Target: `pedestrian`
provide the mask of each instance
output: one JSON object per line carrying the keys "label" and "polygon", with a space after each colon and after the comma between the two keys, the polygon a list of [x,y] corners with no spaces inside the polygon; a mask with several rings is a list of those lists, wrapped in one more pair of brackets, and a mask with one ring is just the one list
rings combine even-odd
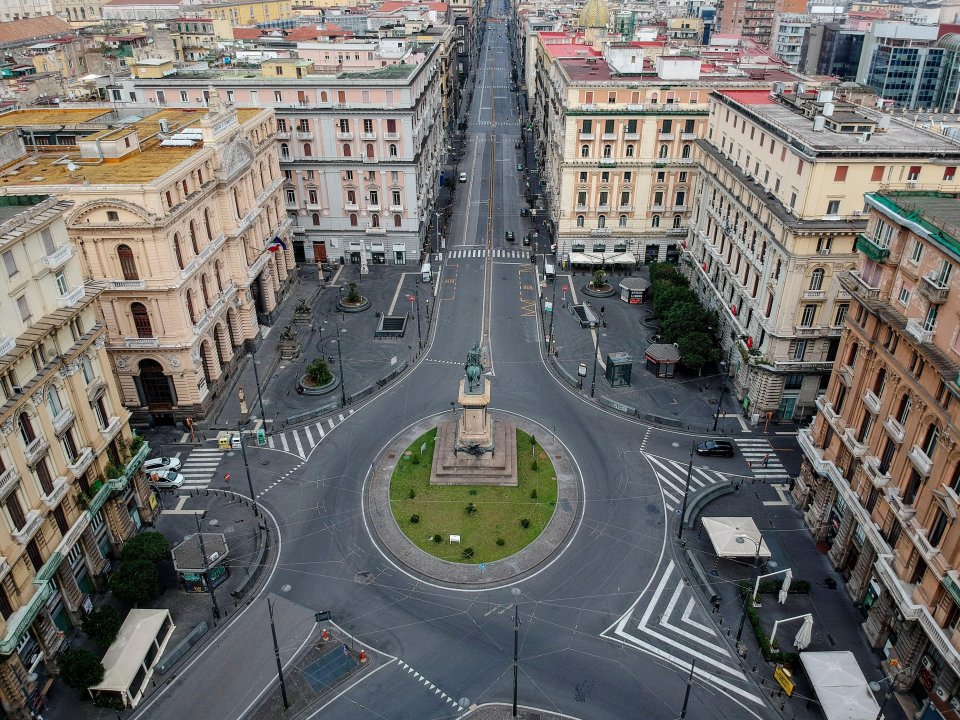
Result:
{"label": "pedestrian", "polygon": [[605,311],[605,307],[602,305],[601,304],[600,311],[600,315],[603,316]]}
{"label": "pedestrian", "polygon": [[769,453],[764,454],[763,463],[763,467],[768,467],[769,457]]}

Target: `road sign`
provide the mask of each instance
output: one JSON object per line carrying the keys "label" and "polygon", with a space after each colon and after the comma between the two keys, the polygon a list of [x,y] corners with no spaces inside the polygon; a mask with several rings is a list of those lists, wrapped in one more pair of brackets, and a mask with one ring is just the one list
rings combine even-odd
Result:
{"label": "road sign", "polygon": [[229,483],[230,479],[230,474],[228,473],[226,473],[224,477],[225,482],[228,483]]}
{"label": "road sign", "polygon": [[553,307],[553,303],[548,301],[544,303],[544,311],[547,313],[552,313]]}
{"label": "road sign", "polygon": [[267,442],[264,428],[257,428],[257,442],[258,446],[264,446]]}
{"label": "road sign", "polygon": [[331,611],[325,610],[315,613],[315,621],[319,623],[331,619]]}
{"label": "road sign", "polygon": [[587,367],[585,363],[580,363],[578,367],[578,375],[581,377],[586,377],[587,371]]}
{"label": "road sign", "polygon": [[564,293],[568,291],[568,285],[564,284],[562,287],[562,290]]}

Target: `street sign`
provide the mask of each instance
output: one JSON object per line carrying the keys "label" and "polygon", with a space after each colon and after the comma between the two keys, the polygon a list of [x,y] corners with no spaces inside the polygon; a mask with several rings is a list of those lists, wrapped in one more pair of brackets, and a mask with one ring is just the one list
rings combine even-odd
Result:
{"label": "street sign", "polygon": [[568,290],[568,287],[565,283],[562,287],[562,290],[565,294]]}
{"label": "street sign", "polygon": [[587,367],[585,363],[580,363],[578,367],[578,375],[581,377],[586,377],[587,371]]}
{"label": "street sign", "polygon": [[315,620],[317,623],[329,620],[331,617],[331,611],[325,610],[315,613]]}
{"label": "street sign", "polygon": [[265,430],[262,428],[257,428],[257,442],[258,446],[262,446],[266,445],[267,440],[266,439]]}
{"label": "street sign", "polygon": [[553,303],[548,301],[544,303],[544,309],[546,313],[552,313],[553,307]]}

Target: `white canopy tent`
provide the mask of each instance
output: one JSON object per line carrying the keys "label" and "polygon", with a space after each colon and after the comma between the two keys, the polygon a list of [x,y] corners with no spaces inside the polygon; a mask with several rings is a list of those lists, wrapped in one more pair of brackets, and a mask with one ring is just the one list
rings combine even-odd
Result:
{"label": "white canopy tent", "polygon": [[569,260],[571,266],[577,266],[626,265],[636,265],[636,258],[630,253],[624,252],[620,253],[580,252],[569,252]]}
{"label": "white canopy tent", "polygon": [[131,609],[124,621],[116,638],[107,651],[102,661],[105,672],[103,680],[97,685],[90,687],[89,691],[93,697],[102,694],[118,696],[124,703],[125,707],[134,708],[138,704],[151,677],[153,667],[159,660],[175,628],[168,610]]}
{"label": "white canopy tent", "polygon": [[759,543],[759,558],[771,558],[771,553],[752,517],[702,517],[702,524],[708,535],[713,545],[715,553],[720,557],[735,558],[752,558],[757,556],[757,544]]}
{"label": "white canopy tent", "polygon": [[800,656],[802,664],[818,698],[827,720],[874,720],[881,711],[853,654],[848,651],[831,651],[829,652],[803,652]]}

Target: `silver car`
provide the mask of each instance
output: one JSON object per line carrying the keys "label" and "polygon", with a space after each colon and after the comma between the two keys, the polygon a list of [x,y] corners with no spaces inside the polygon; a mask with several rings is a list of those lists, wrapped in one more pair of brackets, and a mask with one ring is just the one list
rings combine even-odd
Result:
{"label": "silver car", "polygon": [[166,470],[151,473],[149,476],[149,482],[155,487],[159,489],[179,489],[184,483],[184,476],[174,471]]}
{"label": "silver car", "polygon": [[143,469],[148,475],[153,472],[166,471],[179,471],[182,466],[182,462],[179,458],[163,457],[157,457],[145,461],[143,465]]}

